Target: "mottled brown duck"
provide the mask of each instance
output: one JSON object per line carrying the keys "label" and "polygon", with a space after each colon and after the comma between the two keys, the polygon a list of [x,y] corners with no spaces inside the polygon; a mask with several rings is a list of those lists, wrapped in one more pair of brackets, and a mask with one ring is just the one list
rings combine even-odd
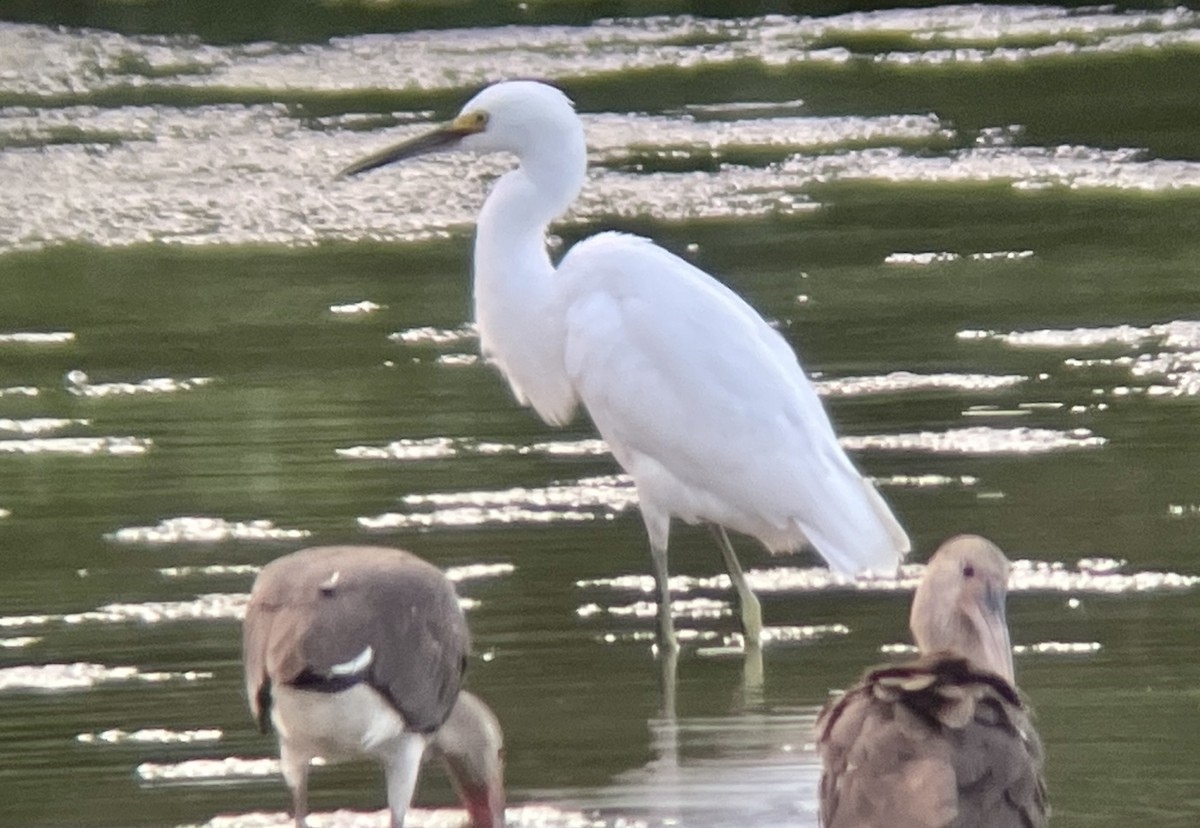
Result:
{"label": "mottled brown duck", "polygon": [[912,663],[877,668],[823,710],[816,723],[818,749],[825,765],[820,788],[820,819],[825,828],[1039,828],[1047,824],[1048,809],[1042,772],[1043,752],[1029,712],[1015,685],[1005,606],[1009,564],[1001,550],[983,537],[962,535],[946,540],[931,559],[913,601],[909,624],[921,655]]}

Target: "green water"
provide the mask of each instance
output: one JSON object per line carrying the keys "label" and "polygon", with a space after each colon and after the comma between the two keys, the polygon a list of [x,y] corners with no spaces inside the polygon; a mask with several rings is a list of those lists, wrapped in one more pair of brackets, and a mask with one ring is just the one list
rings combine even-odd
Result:
{"label": "green water", "polygon": [[[644,233],[722,278],[779,326],[820,382],[905,372],[948,378],[914,387],[893,375],[878,393],[830,393],[826,401],[840,435],[879,439],[854,457],[882,486],[923,559],[947,534],[986,533],[1015,558],[1059,564],[1074,577],[1063,592],[1033,582],[1009,595],[1013,642],[1097,645],[1074,653],[1018,654],[1018,680],[1037,711],[1056,826],[1193,826],[1200,811],[1200,678],[1195,588],[1088,586],[1079,558],[1118,558],[1121,572],[1200,575],[1200,279],[1200,85],[1200,21],[1193,12],[962,7],[823,18],[642,18],[696,10],[669,4],[572,5],[570,13],[536,2],[519,29],[515,10],[449,12],[454,4],[323,6],[313,19],[276,3],[231,18],[170,18],[162,5],[109,4],[53,22],[35,5],[6,4],[0,34],[0,634],[0,667],[85,663],[165,673],[67,690],[25,686],[0,689],[0,826],[172,826],[287,806],[278,776],[144,781],[139,765],[273,755],[244,708],[237,620],[138,616],[20,619],[248,591],[253,574],[227,569],[172,578],[166,567],[258,564],[310,542],[381,542],[409,548],[442,566],[507,562],[513,572],[462,582],[477,649],[469,680],[506,726],[510,804],[548,806],[550,816],[513,817],[515,824],[563,825],[580,809],[601,825],[813,826],[818,768],[808,729],[817,706],[906,637],[907,592],[784,589],[762,593],[767,626],[846,625],[848,632],[766,647],[762,691],[746,691],[741,657],[685,649],[679,664],[678,723],[661,721],[657,667],[642,639],[652,620],[607,613],[643,596],[581,581],[649,572],[645,538],[637,510],[579,506],[594,519],[466,519],[404,497],[462,492],[537,511],[514,487],[567,486],[620,471],[608,455],[538,450],[537,444],[594,437],[585,419],[556,432],[516,405],[494,370],[469,360],[475,340],[399,342],[388,335],[427,326],[452,331],[470,319],[470,223],[501,160],[445,159],[334,186],[331,175],[345,162],[457,107],[483,80],[534,73],[555,80],[577,100],[590,134],[593,175],[579,205],[555,230],[566,244],[604,228]],[[122,542],[116,532],[191,515],[305,531],[307,537]],[[383,806],[378,770],[356,764],[315,773],[313,810]],[[675,528],[672,571],[707,576],[722,569],[705,531]],[[221,730],[217,741],[88,743],[78,735],[149,728]],[[363,459],[346,450],[446,437],[453,449],[425,459]],[[137,438],[133,453],[32,450],[37,438]],[[740,538],[742,561],[752,570],[811,567],[811,558],[772,558]],[[416,804],[452,804],[450,785],[430,772]],[[431,518],[371,532],[359,520],[391,513]],[[896,437],[970,430],[965,446]],[[681,627],[732,633],[728,618],[677,620]],[[28,332],[74,334],[58,344],[4,337]],[[330,307],[366,299],[380,309],[343,315]],[[932,263],[900,262],[895,254],[948,253]],[[900,476],[940,475],[930,486],[899,485]],[[33,417],[71,421],[31,435]],[[171,377],[177,391],[131,385]],[[688,594],[729,601],[719,589]]]}

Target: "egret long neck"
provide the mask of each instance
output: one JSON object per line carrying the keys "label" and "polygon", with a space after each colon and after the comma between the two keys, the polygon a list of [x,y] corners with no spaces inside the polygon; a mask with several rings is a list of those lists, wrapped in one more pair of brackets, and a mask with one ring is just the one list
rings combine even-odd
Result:
{"label": "egret long neck", "polygon": [[476,297],[483,291],[494,291],[526,283],[539,284],[551,277],[553,270],[545,245],[546,225],[566,208],[547,203],[541,189],[520,166],[499,178],[482,208],[477,224],[474,259]]}
{"label": "egret long neck", "polygon": [[563,317],[565,310],[558,300],[553,268],[544,242],[548,222],[562,214],[578,194],[586,174],[586,152],[580,129],[576,140],[537,146],[522,155],[520,166],[500,178],[485,203],[478,220],[474,262],[474,289],[475,313],[483,355],[496,364],[508,380],[520,403],[532,405],[545,421],[558,425],[570,419],[575,407],[575,394],[566,374],[563,357],[565,330]]}
{"label": "egret long neck", "polygon": [[516,268],[530,269],[529,278],[545,277],[553,271],[546,253],[544,237],[547,225],[564,212],[576,198],[586,178],[586,147],[581,125],[572,113],[570,121],[559,123],[541,133],[519,154],[520,166],[499,179],[486,200],[478,220],[475,256],[477,292],[480,281],[519,278],[511,275]]}

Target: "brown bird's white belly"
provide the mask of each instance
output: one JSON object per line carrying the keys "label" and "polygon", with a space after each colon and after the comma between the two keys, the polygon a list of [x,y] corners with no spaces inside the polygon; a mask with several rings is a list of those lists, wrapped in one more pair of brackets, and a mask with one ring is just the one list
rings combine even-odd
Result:
{"label": "brown bird's white belly", "polygon": [[313,757],[318,756],[332,762],[366,755],[378,755],[390,752],[397,741],[406,735],[411,738],[414,734],[406,730],[406,721],[381,695],[365,683],[359,683],[345,690],[329,693],[278,686],[273,689],[272,722],[281,739],[293,751]]}

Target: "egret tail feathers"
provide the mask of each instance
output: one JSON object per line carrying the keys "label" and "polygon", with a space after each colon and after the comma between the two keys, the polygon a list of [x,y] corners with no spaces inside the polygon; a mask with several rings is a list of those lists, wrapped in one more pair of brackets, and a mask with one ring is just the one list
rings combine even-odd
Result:
{"label": "egret tail feathers", "polygon": [[842,499],[838,505],[803,527],[804,533],[832,569],[844,575],[853,575],[868,569],[886,572],[895,570],[912,547],[908,536],[872,483],[864,478],[847,482],[848,488],[842,488]]}
{"label": "egret tail feathers", "polygon": [[872,568],[883,569],[894,568],[900,564],[912,547],[910,539],[875,486],[870,480],[863,478],[862,484],[867,494],[868,501],[874,510],[880,522],[884,527],[892,544],[891,549],[884,553],[888,562],[883,566],[873,565]]}

